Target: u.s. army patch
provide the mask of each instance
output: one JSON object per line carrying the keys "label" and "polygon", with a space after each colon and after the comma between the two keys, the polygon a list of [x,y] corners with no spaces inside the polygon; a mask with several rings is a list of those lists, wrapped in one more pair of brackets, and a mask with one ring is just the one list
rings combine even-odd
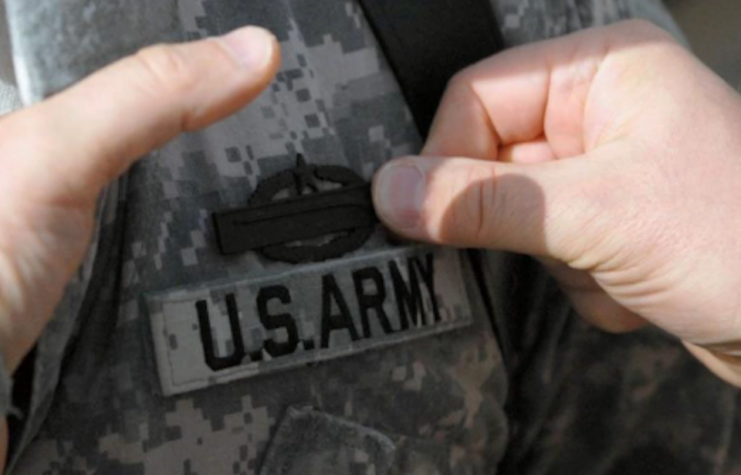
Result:
{"label": "u.s. army patch", "polygon": [[459,252],[451,249],[403,248],[353,258],[300,267],[291,271],[226,282],[217,282],[150,295],[146,300],[150,313],[152,334],[162,390],[165,395],[172,395],[309,363],[347,356],[364,351],[458,328],[472,323],[471,307],[465,290]]}

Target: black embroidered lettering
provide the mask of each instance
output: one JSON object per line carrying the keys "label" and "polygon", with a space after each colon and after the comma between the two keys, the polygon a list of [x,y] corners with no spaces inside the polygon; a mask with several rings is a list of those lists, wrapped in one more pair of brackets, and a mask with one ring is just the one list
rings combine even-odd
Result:
{"label": "black embroidered lettering", "polygon": [[409,258],[408,263],[409,284],[406,283],[396,262],[394,261],[389,262],[389,267],[402,329],[404,330],[408,329],[411,321],[412,327],[416,328],[424,324],[424,312],[422,296],[418,277]]}
{"label": "black embroidered lettering", "polygon": [[271,287],[261,288],[258,294],[257,301],[257,306],[259,318],[262,325],[266,330],[277,330],[281,328],[285,329],[288,336],[286,341],[280,343],[271,338],[264,341],[264,349],[273,357],[277,357],[292,354],[295,350],[299,341],[297,328],[295,322],[290,314],[286,313],[275,315],[269,315],[268,306],[270,300],[278,300],[284,304],[292,303],[289,291],[285,286],[271,286]]}
{"label": "black embroidered lettering", "polygon": [[[321,348],[329,348],[330,337],[331,331],[342,330],[347,330],[353,342],[359,339],[359,337],[353,323],[351,315],[348,306],[334,277],[330,274],[322,277],[322,310],[321,333]],[[333,301],[336,303],[339,310],[338,314],[332,314]]]}
{"label": "black embroidered lettering", "polygon": [[[390,334],[394,332],[387,315],[384,310],[383,305],[386,298],[386,292],[383,277],[380,271],[374,267],[369,267],[353,272],[354,285],[359,308],[364,337],[369,339],[372,335],[371,328],[369,319],[371,310],[373,310],[385,334]],[[374,293],[366,293],[365,282],[372,282],[375,289]]]}
{"label": "black embroidered lettering", "polygon": [[206,363],[212,370],[217,371],[240,365],[246,354],[245,351],[235,298],[233,294],[228,294],[226,297],[227,310],[232,338],[234,348],[231,355],[221,357],[216,355],[211,327],[208,305],[205,300],[196,301],[196,307],[199,321],[200,337],[204,353]]}
{"label": "black embroidered lettering", "polygon": [[426,266],[419,258],[410,258],[410,272],[413,267],[417,269],[423,280],[427,288],[431,303],[434,320],[436,323],[441,321],[438,298],[435,288],[434,276],[435,272],[434,263],[434,258],[432,253],[425,254]]}

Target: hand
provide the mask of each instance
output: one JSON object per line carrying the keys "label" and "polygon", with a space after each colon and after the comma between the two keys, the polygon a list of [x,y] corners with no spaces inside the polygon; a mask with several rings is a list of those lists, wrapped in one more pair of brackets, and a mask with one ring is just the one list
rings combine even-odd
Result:
{"label": "hand", "polygon": [[409,238],[459,246],[499,249],[539,256],[582,316],[603,329],[616,332],[632,330],[650,322],[681,338],[696,356],[724,379],[741,386],[741,316],[741,98],[663,31],[644,22],[629,22],[503,52],[467,69],[453,79],[444,97],[422,157],[406,157],[387,164],[375,178],[374,197],[379,214],[390,228]]}
{"label": "hand", "polygon": [[61,297],[66,284],[79,266],[92,235],[96,198],[105,185],[122,173],[138,158],[182,132],[202,128],[242,108],[268,84],[278,67],[279,47],[272,35],[262,29],[248,27],[221,38],[205,40],[184,45],[158,46],[146,49],[103,70],[61,94],[37,105],[3,118],[0,122],[0,347],[12,372],[40,335]]}

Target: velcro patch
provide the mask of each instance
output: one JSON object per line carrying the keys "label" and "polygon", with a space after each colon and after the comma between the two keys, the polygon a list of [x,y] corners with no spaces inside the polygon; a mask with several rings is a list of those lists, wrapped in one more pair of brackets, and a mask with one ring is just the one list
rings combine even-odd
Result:
{"label": "velcro patch", "polygon": [[471,308],[465,289],[459,252],[451,249],[416,248],[390,250],[364,256],[299,267],[292,270],[235,281],[221,281],[149,295],[146,299],[150,314],[152,334],[162,390],[165,395],[177,394],[309,363],[336,358],[466,326],[473,322]]}

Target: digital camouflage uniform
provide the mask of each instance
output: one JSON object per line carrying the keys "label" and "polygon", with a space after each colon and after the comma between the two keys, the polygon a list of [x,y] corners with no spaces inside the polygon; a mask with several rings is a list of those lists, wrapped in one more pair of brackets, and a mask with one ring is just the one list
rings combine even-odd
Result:
{"label": "digital camouflage uniform", "polygon": [[[282,67],[274,83],[249,108],[202,132],[185,134],[138,164],[101,197],[95,243],[36,350],[32,396],[19,435],[12,443],[11,472],[21,474],[351,474],[732,473],[736,392],[713,378],[671,339],[652,329],[623,337],[608,336],[581,323],[554,285],[534,263],[520,257],[491,253],[484,258],[486,282],[506,334],[496,335],[465,252],[397,243],[378,228],[362,247],[324,262],[289,264],[252,252],[223,256],[215,244],[212,213],[245,206],[262,182],[297,166],[297,154],[305,156],[304,167],[342,166],[368,181],[387,159],[418,151],[422,143],[397,84],[358,5],[351,0],[180,0],[178,4],[142,6],[125,21],[144,22],[138,40],[162,29],[162,37],[198,39],[251,23],[270,28],[282,43]],[[91,59],[81,70],[58,72],[54,48],[65,48],[63,41],[49,46],[48,62],[15,62],[26,101],[44,97],[97,66],[138,46],[137,36],[115,37],[115,14],[136,10],[125,2],[99,5],[83,0],[67,1],[67,17],[42,6],[7,0],[17,56],[28,54],[23,45],[43,40],[37,29],[12,23],[17,14],[32,15],[60,37],[70,34]],[[504,36],[511,46],[642,15],[673,29],[661,7],[647,0],[501,0],[493,4]],[[506,367],[499,342],[507,351]],[[292,193],[303,195],[305,183]]]}

